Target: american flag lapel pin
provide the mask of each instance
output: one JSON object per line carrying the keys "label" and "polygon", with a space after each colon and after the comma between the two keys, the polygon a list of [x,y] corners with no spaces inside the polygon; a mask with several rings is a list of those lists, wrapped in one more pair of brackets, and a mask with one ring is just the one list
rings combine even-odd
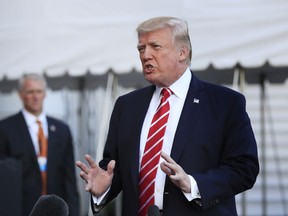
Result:
{"label": "american flag lapel pin", "polygon": [[199,99],[195,98],[194,97],[193,103],[195,103],[199,104]]}
{"label": "american flag lapel pin", "polygon": [[51,125],[50,128],[50,130],[54,132],[55,130],[56,132],[56,126],[55,125]]}

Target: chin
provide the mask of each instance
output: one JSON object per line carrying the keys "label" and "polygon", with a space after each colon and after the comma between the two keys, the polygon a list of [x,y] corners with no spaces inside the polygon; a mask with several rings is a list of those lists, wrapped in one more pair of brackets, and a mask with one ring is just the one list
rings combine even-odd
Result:
{"label": "chin", "polygon": [[154,84],[154,79],[153,79],[151,74],[143,74],[145,75],[145,79],[149,82],[153,84]]}

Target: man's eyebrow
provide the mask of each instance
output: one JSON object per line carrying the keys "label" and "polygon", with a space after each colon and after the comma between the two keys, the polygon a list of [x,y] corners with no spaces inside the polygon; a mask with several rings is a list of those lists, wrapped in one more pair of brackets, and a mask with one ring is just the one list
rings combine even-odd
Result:
{"label": "man's eyebrow", "polygon": [[144,44],[139,44],[138,43],[137,48],[141,48],[145,46]]}
{"label": "man's eyebrow", "polygon": [[154,45],[159,45],[163,44],[159,41],[152,41],[147,44]]}

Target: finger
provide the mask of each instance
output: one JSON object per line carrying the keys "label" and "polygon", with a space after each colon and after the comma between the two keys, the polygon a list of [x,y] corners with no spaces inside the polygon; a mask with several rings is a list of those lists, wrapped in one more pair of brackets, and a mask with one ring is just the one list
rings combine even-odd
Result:
{"label": "finger", "polygon": [[160,167],[163,172],[167,175],[169,176],[173,174],[172,173],[171,169],[167,167],[164,163],[164,162],[160,164]]}
{"label": "finger", "polygon": [[79,175],[80,175],[81,178],[87,182],[88,181],[88,177],[86,173],[85,172],[81,171]]}
{"label": "finger", "polygon": [[175,164],[169,163],[165,161],[164,162],[163,161],[164,165],[171,169],[175,170]]}
{"label": "finger", "polygon": [[88,192],[92,189],[90,188],[92,188],[90,183],[88,181],[87,184],[85,186],[85,191]]}
{"label": "finger", "polygon": [[88,154],[87,155],[86,153],[85,158],[90,166],[92,168],[96,168],[97,166],[97,165],[92,157]]}
{"label": "finger", "polygon": [[86,173],[90,172],[89,171],[89,168],[83,163],[80,161],[76,161],[76,166],[80,168],[80,169]]}
{"label": "finger", "polygon": [[112,160],[108,163],[107,170],[108,174],[111,175],[112,175],[115,167],[116,162],[114,161],[116,160]]}
{"label": "finger", "polygon": [[177,169],[178,165],[169,155],[162,151],[161,152],[161,156],[165,161],[163,162],[164,164],[167,168],[168,169],[170,169],[170,175],[174,175],[176,174],[178,170]]}
{"label": "finger", "polygon": [[166,161],[169,163],[175,163],[173,164],[177,163],[167,154],[163,151],[161,151],[161,157]]}
{"label": "finger", "polygon": [[80,173],[80,177],[86,182],[85,189],[85,191],[89,192],[91,189],[91,184],[88,180],[88,176],[84,173],[86,172],[81,171]]}
{"label": "finger", "polygon": [[164,160],[163,165],[164,165],[171,170],[171,173],[174,174],[177,172],[177,167],[178,167],[176,162],[174,161],[173,163],[165,161]]}

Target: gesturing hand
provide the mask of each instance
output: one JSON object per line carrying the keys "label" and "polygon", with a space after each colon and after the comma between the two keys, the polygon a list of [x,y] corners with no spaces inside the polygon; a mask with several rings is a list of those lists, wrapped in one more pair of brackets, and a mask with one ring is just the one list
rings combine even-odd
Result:
{"label": "gesturing hand", "polygon": [[162,151],[161,154],[161,156],[165,161],[160,164],[160,166],[163,172],[168,175],[171,181],[179,188],[184,192],[186,193],[190,193],[191,192],[191,188],[189,176],[187,174],[182,168],[182,167],[175,162],[171,157]]}
{"label": "gesturing hand", "polygon": [[86,181],[85,190],[95,196],[98,197],[105,193],[111,185],[113,176],[113,172],[115,165],[115,160],[111,160],[108,164],[107,168],[107,172],[98,166],[90,155],[86,154],[85,157],[89,165],[89,167],[84,164],[83,162],[79,161],[76,162],[76,165],[81,169],[80,173],[80,177],[84,180]]}

